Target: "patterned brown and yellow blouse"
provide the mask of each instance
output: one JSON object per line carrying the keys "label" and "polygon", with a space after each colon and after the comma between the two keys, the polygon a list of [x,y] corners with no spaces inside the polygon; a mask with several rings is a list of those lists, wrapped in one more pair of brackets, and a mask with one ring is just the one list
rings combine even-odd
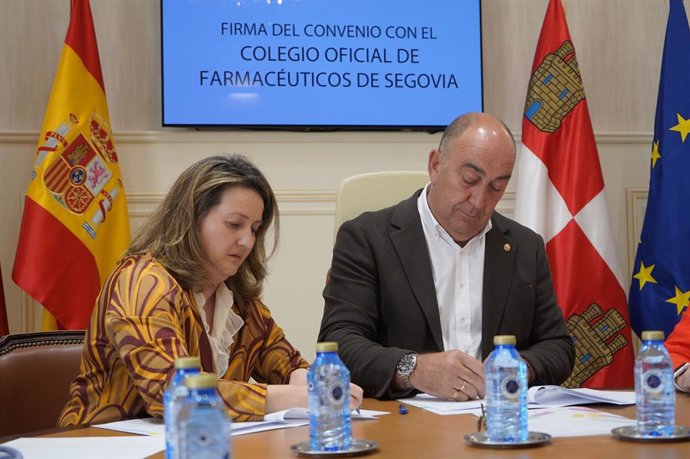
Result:
{"label": "patterned brown and yellow blouse", "polygon": [[[174,359],[183,356],[200,356],[204,371],[214,372],[212,353],[199,311],[191,293],[182,289],[172,276],[153,257],[142,255],[124,258],[106,281],[97,300],[86,335],[79,375],[70,386],[70,398],[59,419],[59,426],[94,424],[148,416],[162,416],[162,401],[164,389],[174,372]],[[219,381],[218,389],[231,417],[238,421],[261,420],[265,414],[266,384],[287,384],[292,371],[310,366],[291,345],[265,305],[256,300],[239,310],[235,302],[233,309],[245,321],[231,346],[228,370]]]}

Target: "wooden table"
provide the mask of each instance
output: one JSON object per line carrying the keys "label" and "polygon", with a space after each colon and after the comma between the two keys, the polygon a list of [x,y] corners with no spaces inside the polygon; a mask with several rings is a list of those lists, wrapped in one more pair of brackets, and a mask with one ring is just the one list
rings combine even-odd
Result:
{"label": "wooden table", "polygon": [[[439,416],[408,405],[408,414],[402,416],[398,411],[399,403],[392,401],[384,402],[366,398],[363,408],[392,412],[377,420],[353,421],[353,437],[359,439],[376,440],[379,445],[379,451],[362,457],[375,459],[394,458],[421,458],[425,459],[448,458],[517,458],[522,459],[553,458],[604,459],[690,459],[690,442],[668,443],[641,443],[620,441],[610,436],[555,438],[548,445],[527,449],[488,449],[472,447],[466,444],[463,438],[466,434],[476,431],[477,418],[471,415]],[[309,439],[307,426],[233,437],[233,455],[234,459],[255,458],[296,458],[289,452],[289,446]],[[690,396],[677,394],[676,415],[677,424],[690,426]],[[123,435],[102,429],[86,428],[69,431],[52,433],[44,436],[90,436]],[[591,405],[596,408],[634,418],[634,407],[614,407],[607,405]],[[164,458],[164,453],[159,453],[152,458]]]}

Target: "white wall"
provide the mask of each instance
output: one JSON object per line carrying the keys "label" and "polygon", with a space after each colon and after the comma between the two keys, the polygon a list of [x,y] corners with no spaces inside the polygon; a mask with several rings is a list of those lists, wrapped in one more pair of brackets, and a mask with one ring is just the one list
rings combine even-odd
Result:
{"label": "white wall", "polygon": [[[439,141],[439,134],[396,132],[357,132],[311,133],[236,131],[208,132],[161,128],[160,101],[160,13],[158,0],[91,0],[113,128],[134,227],[138,225],[183,168],[202,157],[221,152],[238,152],[248,155],[265,172],[277,193],[282,214],[281,246],[274,260],[264,298],[291,340],[311,359],[322,310],[321,291],[330,260],[335,190],[341,179],[354,173],[395,169],[426,169],[426,154]],[[605,179],[616,241],[624,266],[629,266],[629,250],[636,238],[647,186],[650,145],[668,0],[563,0],[585,85]],[[0,55],[3,68],[0,75],[0,258],[12,333],[35,329],[40,318],[10,278],[18,236],[22,197],[28,181],[36,145],[68,21],[69,0],[0,0]],[[536,43],[548,0],[486,0],[482,1],[484,58],[485,110],[503,118],[520,138],[521,115]],[[511,187],[499,208],[511,215],[513,195]]]}

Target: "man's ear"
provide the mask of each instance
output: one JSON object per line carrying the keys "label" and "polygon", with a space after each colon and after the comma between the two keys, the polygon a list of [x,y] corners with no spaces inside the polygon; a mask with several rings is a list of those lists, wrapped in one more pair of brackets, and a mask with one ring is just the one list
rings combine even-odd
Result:
{"label": "man's ear", "polygon": [[429,153],[428,164],[428,171],[431,183],[433,184],[438,173],[439,168],[441,160],[441,154],[438,149],[434,149]]}

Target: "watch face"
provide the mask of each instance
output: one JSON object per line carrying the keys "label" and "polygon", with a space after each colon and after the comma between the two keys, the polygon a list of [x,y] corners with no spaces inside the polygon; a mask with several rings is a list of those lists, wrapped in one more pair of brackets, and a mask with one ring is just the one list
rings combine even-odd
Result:
{"label": "watch face", "polygon": [[409,354],[402,357],[402,358],[399,362],[397,367],[398,371],[402,374],[407,374],[411,373],[415,365],[416,361],[416,355],[412,354]]}

